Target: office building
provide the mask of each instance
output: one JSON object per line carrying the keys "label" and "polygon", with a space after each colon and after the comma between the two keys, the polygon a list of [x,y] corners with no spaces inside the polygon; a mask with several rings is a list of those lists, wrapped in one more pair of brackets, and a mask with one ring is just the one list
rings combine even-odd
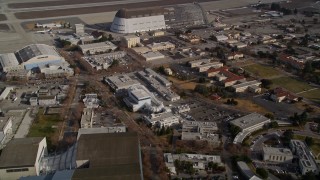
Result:
{"label": "office building", "polygon": [[127,75],[119,75],[117,76],[112,76],[105,78],[105,82],[115,91],[117,92],[121,90],[125,90],[132,86],[139,85],[141,84],[137,81],[138,80],[133,79]]}
{"label": "office building", "polygon": [[7,136],[8,135],[12,133],[12,126],[13,122],[12,117],[0,117],[0,145],[3,144]]}
{"label": "office building", "polygon": [[129,36],[125,36],[121,37],[121,42],[125,47],[129,48],[136,47],[138,43],[139,45],[140,41],[140,37],[133,35],[127,35]]}
{"label": "office building", "polygon": [[263,155],[263,160],[266,161],[282,163],[292,163],[293,155],[290,149],[284,148],[265,147],[264,148],[263,146],[263,151],[262,149]]}
{"label": "office building", "polygon": [[116,50],[114,49],[118,49],[116,48],[118,47],[111,42],[107,41],[105,42],[104,42],[88,44],[79,45],[80,48],[83,54],[91,55],[96,54],[106,53]]}

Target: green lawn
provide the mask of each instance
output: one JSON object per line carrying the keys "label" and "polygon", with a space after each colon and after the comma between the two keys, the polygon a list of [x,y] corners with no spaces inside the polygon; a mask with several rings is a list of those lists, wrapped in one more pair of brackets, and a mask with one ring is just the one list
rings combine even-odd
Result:
{"label": "green lawn", "polygon": [[312,90],[304,93],[298,94],[302,96],[303,96],[303,97],[313,101],[320,104],[320,89],[315,89],[317,90]]}
{"label": "green lawn", "polygon": [[54,134],[55,130],[56,130],[54,126],[57,126],[59,122],[61,122],[60,116],[56,114],[54,115],[44,115],[44,109],[40,108],[38,112],[36,117],[33,123],[30,128],[29,132],[28,137],[50,137]]}
{"label": "green lawn", "polygon": [[243,69],[244,69],[252,74],[252,75],[257,76],[261,78],[271,78],[280,75],[281,73],[275,69],[271,67],[266,65],[254,64],[252,65],[251,65],[243,67]]}
{"label": "green lawn", "polygon": [[272,88],[278,87],[282,87],[294,93],[296,93],[307,90],[314,88],[312,87],[307,83],[302,81],[296,80],[290,77],[279,77],[281,78],[272,79],[273,85],[272,83]]}

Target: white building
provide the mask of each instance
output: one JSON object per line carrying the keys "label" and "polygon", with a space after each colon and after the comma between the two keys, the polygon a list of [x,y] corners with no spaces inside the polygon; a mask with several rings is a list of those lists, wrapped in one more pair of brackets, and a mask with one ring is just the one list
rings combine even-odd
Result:
{"label": "white building", "polygon": [[133,86],[128,89],[128,97],[123,99],[125,100],[124,101],[129,108],[134,112],[138,111],[146,107],[147,106],[151,106],[151,99],[150,92],[143,86]]}
{"label": "white building", "polygon": [[22,69],[30,70],[37,67],[43,67],[50,64],[60,64],[65,62],[64,58],[59,55],[59,54],[53,46],[49,46],[44,44],[31,44],[19,50],[14,53],[4,54],[0,54],[0,63],[1,67],[4,72],[14,71]]}
{"label": "white building", "polygon": [[181,139],[184,140],[193,140],[208,141],[209,143],[218,144],[220,143],[219,136],[217,133],[218,129],[217,124],[214,122],[210,122],[192,121],[184,121],[182,125],[182,133]]}
{"label": "white building", "polygon": [[80,45],[79,46],[83,54],[88,54],[90,55],[100,53],[105,53],[116,50],[117,48],[118,47],[111,42],[107,41],[105,42],[96,43]]}
{"label": "white building", "polygon": [[312,173],[317,174],[319,173],[319,169],[314,158],[309,149],[310,148],[307,148],[304,142],[299,140],[291,140],[290,143],[290,147],[293,153],[298,156],[299,160],[299,164],[300,170],[303,175],[307,173],[308,172],[314,172]]}
{"label": "white building", "polygon": [[2,100],[6,99],[12,90],[14,90],[14,87],[6,87],[2,92],[0,96],[0,100]]}
{"label": "white building", "polygon": [[38,98],[38,102],[39,106],[49,106],[56,105],[58,103],[56,97],[57,96],[49,95],[47,96],[39,96]]}
{"label": "white building", "polygon": [[264,147],[263,148],[263,159],[264,161],[268,161],[282,163],[291,163],[293,158],[293,155],[290,149],[284,148],[265,147]]}
{"label": "white building", "polygon": [[180,122],[180,116],[174,114],[170,111],[164,111],[166,112],[159,113],[155,113],[145,116],[143,116],[143,118],[147,123],[153,125],[151,126],[156,126],[160,127],[164,126],[165,127],[169,127],[175,124],[179,124]]}
{"label": "white building", "polygon": [[115,16],[112,24],[110,30],[117,33],[132,33],[157,30],[166,28],[164,16],[164,9],[160,8],[142,8],[140,9],[121,9],[117,12]]}
{"label": "white building", "polygon": [[157,51],[150,51],[152,52],[147,52],[143,54],[140,55],[144,58],[145,61],[151,61],[153,60],[164,59],[165,57],[166,56]]}
{"label": "white building", "polygon": [[4,144],[3,143],[7,135],[12,133],[12,117],[0,117],[0,144]]}
{"label": "white building", "polygon": [[84,97],[83,102],[86,108],[98,108],[99,106],[99,102],[100,102],[98,98],[98,95],[96,94],[85,94],[85,99]]}
{"label": "white building", "polygon": [[173,43],[169,42],[159,42],[161,43],[156,43],[148,44],[147,47],[153,51],[158,51],[167,50],[171,50],[175,49],[175,45]]}
{"label": "white building", "polygon": [[261,91],[261,88],[258,87],[262,84],[260,83],[262,82],[255,80],[251,81],[248,81],[242,82],[238,84],[232,85],[232,87],[235,91],[236,92],[243,92],[247,90],[251,91],[252,92],[256,93]]}
{"label": "white building", "polygon": [[84,24],[75,24],[75,30],[76,34],[81,35],[83,35],[85,33],[84,28]]}
{"label": "white building", "polygon": [[118,91],[127,89],[132,86],[139,85],[141,84],[136,80],[131,78],[127,75],[119,75],[117,76],[112,76],[105,78],[105,82],[115,91],[118,92]]}
{"label": "white building", "polygon": [[74,70],[71,68],[66,66],[50,65],[49,66],[41,68],[40,69],[41,73],[43,73],[44,74],[46,78],[50,78],[65,77],[69,77],[74,75]]}
{"label": "white building", "polygon": [[40,175],[40,163],[43,157],[48,154],[47,151],[47,147],[46,138],[40,137],[34,137],[30,138],[16,138],[10,141],[3,150],[0,159],[0,178],[7,180],[15,180],[20,178],[20,177]]}

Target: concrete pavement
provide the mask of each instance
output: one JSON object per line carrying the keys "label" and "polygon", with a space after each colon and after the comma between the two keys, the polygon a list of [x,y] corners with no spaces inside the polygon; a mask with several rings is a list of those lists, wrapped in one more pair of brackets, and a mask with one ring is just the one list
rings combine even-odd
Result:
{"label": "concrete pavement", "polygon": [[22,138],[26,137],[29,132],[30,127],[32,124],[33,118],[30,116],[31,110],[28,110],[23,119],[17,131],[15,136],[13,137],[16,138]]}

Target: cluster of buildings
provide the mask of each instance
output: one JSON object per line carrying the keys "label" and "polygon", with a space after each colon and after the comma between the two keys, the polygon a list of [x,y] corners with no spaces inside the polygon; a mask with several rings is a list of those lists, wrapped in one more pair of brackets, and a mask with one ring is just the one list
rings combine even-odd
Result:
{"label": "cluster of buildings", "polygon": [[211,122],[193,121],[183,121],[182,126],[181,140],[189,140],[206,141],[212,144],[219,145],[220,141],[219,134],[217,133],[218,131],[218,127],[216,122]]}
{"label": "cluster of buildings", "polygon": [[42,44],[31,44],[13,53],[4,54],[0,54],[0,67],[3,72],[9,73],[11,77],[18,76],[16,77],[24,76],[28,76],[28,73],[35,68],[40,69],[40,72],[44,74],[46,78],[57,77],[62,77],[69,76],[73,75],[73,69],[69,67],[69,64],[65,60],[57,51],[54,47]]}

